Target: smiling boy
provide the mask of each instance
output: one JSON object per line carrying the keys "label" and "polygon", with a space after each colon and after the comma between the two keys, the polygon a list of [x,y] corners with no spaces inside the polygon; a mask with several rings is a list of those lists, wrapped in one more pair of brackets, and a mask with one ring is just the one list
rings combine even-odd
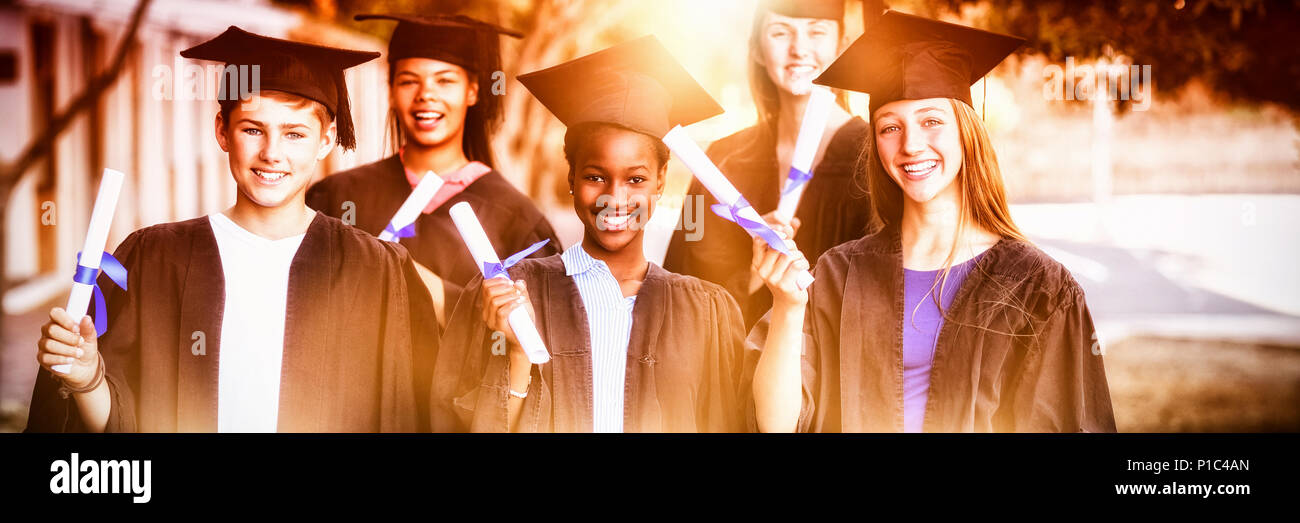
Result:
{"label": "smiling boy", "polygon": [[[305,206],[305,191],[318,163],[338,144],[350,149],[355,143],[343,70],[377,57],[377,53],[344,50],[264,37],[232,27],[214,39],[182,52],[181,56],[245,66],[260,75],[260,90],[241,100],[222,94],[214,125],[216,141],[227,154],[238,192],[234,206],[208,216],[140,229],[124,240],[114,254],[129,269],[128,291],[107,290],[109,329],[97,334],[89,317],[75,319],[56,307],[42,331],[37,358],[42,367],[33,395],[28,431],[257,432],[348,432],[413,431],[427,426],[424,402],[437,343],[431,303],[405,249],[376,239]],[[227,66],[222,85],[233,85],[229,76],[242,68]],[[72,364],[67,375],[50,370],[57,364]]]}

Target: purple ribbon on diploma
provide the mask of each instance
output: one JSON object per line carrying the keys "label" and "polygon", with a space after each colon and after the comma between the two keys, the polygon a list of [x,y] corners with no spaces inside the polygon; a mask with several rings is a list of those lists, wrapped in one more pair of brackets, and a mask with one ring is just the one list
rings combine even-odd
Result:
{"label": "purple ribbon on diploma", "polygon": [[791,166],[788,176],[789,182],[786,188],[781,192],[782,196],[789,194],[798,187],[806,183],[812,179],[812,174],[793,166]]}
{"label": "purple ribbon on diploma", "polygon": [[787,255],[791,254],[784,241],[777,232],[764,223],[750,220],[738,215],[740,210],[751,206],[742,196],[731,206],[720,203],[711,205],[711,210],[719,216],[740,226],[765,240],[771,247]]}
{"label": "purple ribbon on diploma", "polygon": [[107,313],[106,302],[101,289],[97,283],[97,278],[100,271],[109,277],[111,281],[124,290],[127,290],[127,271],[123,265],[108,252],[103,252],[99,269],[87,267],[80,264],[80,251],[77,255],[78,264],[74,278],[74,282],[92,286],[92,292],[94,300],[94,323],[97,335],[102,335],[107,329]]}
{"label": "purple ribbon on diploma", "polygon": [[535,243],[524,249],[508,257],[500,263],[484,262],[484,266],[485,280],[499,276],[509,277],[506,270],[542,247],[549,242],[549,238]]}
{"label": "purple ribbon on diploma", "polygon": [[399,229],[394,229],[394,224],[390,222],[385,228],[384,231],[397,238],[407,238],[415,236],[415,223],[413,222]]}

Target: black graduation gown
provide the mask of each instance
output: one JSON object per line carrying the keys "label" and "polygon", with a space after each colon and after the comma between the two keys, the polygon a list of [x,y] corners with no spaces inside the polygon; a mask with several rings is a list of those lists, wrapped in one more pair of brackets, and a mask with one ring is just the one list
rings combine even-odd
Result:
{"label": "black graduation gown", "polygon": [[[857,117],[851,119],[832,136],[821,161],[813,169],[814,177],[809,181],[795,214],[802,223],[794,241],[810,262],[815,262],[824,250],[860,237],[866,232],[870,217],[870,203],[866,195],[864,182],[854,175],[864,141],[870,137],[870,126]],[[740,304],[748,329],[772,306],[770,291],[763,286],[751,296],[747,290],[752,253],[752,240],[742,228],[717,216],[708,207],[718,202],[695,179],[688,190],[686,203],[690,205],[693,195],[705,198],[702,215],[695,218],[699,231],[674,230],[665,258],[664,268],[720,284],[732,294]],[[712,160],[761,215],[776,209],[780,198],[778,180],[787,173],[780,173],[773,133],[756,125],[715,142],[706,151]],[[688,235],[698,239],[690,242]]]}
{"label": "black graduation gown", "polygon": [[[546,238],[552,240],[530,257],[542,257],[561,252],[558,238],[548,221],[532,202],[499,173],[494,170],[481,177],[429,214],[420,214],[415,223],[416,236],[399,240],[414,259],[444,280],[444,305],[449,308],[455,304],[465,283],[480,273],[449,216],[450,206],[463,201],[470,203],[493,245],[503,258]],[[332,175],[312,186],[307,193],[307,206],[335,217],[344,217],[344,202],[352,201],[355,206],[355,226],[376,236],[383,231],[394,214],[412,191],[399,156],[394,156]]]}
{"label": "black graduation gown", "polygon": [[[950,306],[935,347],[923,430],[928,432],[1114,432],[1116,428],[1100,349],[1083,291],[1066,268],[1027,242],[1004,239],[988,250],[964,280]],[[896,226],[826,251],[817,265],[805,319],[802,366],[803,404],[797,428],[802,432],[901,432],[903,428],[903,319],[904,299],[901,244]],[[747,341],[746,387],[750,382],[770,324],[766,316],[752,330]],[[750,425],[754,426],[752,402],[747,408]]]}
{"label": "black graduation gown", "polygon": [[[405,249],[382,241],[317,212],[292,262],[288,289],[278,425],[279,432],[409,432],[427,428],[427,392],[438,345],[431,300]],[[218,246],[207,217],[139,229],[123,241],[114,254],[129,271],[127,292],[101,278],[109,309],[108,329],[98,341],[113,401],[106,429],[111,432],[213,432],[217,431],[218,375],[224,302],[224,277]],[[34,389],[27,432],[84,431],[73,400],[59,398],[57,379],[42,368]]]}
{"label": "black graduation gown", "polygon": [[[671,273],[652,263],[637,295],[628,350],[625,389],[625,432],[736,432],[744,429],[741,378],[744,334],[737,304],[721,287],[690,277]],[[577,286],[567,274],[560,255],[525,261],[509,269],[512,278],[526,280],[540,332],[553,359],[535,368],[517,431],[522,432],[591,432],[593,428],[591,343],[586,313]],[[492,354],[493,335],[481,318],[481,276],[468,285],[445,330],[434,382],[434,431],[507,432],[508,356]]]}

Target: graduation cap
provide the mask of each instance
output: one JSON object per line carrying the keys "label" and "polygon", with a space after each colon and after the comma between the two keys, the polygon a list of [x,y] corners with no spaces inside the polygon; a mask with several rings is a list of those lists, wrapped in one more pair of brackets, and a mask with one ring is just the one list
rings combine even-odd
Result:
{"label": "graduation cap", "polygon": [[391,64],[403,58],[430,58],[458,65],[468,70],[489,74],[500,69],[499,34],[522,39],[522,33],[462,15],[432,15],[428,16],[395,14],[362,14],[354,16],[354,20],[389,20],[398,22],[391,36],[388,51],[388,59]]}
{"label": "graduation cap", "polygon": [[844,0],[762,0],[758,6],[762,9],[786,16],[797,18],[809,18],[843,20],[845,8]]}
{"label": "graduation cap", "polygon": [[654,36],[648,35],[553,67],[519,76],[519,81],[549,110],[568,127],[594,122],[614,124],[661,139],[675,125],[687,125],[722,113],[723,109],[672,56]]}
{"label": "graduation cap", "polygon": [[894,101],[933,98],[954,98],[972,105],[970,87],[1024,43],[1025,39],[907,14],[891,10],[887,12],[816,79],[813,83],[869,93],[872,116],[879,107]]}
{"label": "graduation cap", "polygon": [[[343,74],[343,70],[376,58],[380,53],[335,48],[273,38],[251,33],[231,25],[225,32],[210,40],[180,52],[181,57],[203,60],[209,60],[239,66],[259,66],[257,85],[260,90],[280,91],[304,97],[320,103],[333,113],[337,128],[337,143],[347,149],[355,148],[355,138],[346,83]],[[241,83],[228,81],[227,75],[240,74],[234,68],[227,68],[222,77],[220,99],[233,100],[237,93],[227,93],[227,86]]]}

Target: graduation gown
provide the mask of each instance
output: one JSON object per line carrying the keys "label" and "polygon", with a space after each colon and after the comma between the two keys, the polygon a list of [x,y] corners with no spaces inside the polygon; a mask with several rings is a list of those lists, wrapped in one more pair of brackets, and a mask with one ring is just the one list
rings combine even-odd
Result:
{"label": "graduation gown", "polygon": [[[635,300],[625,379],[624,432],[731,432],[743,430],[741,378],[744,334],[737,305],[722,288],[698,279],[668,272],[652,262]],[[535,368],[517,431],[523,432],[593,432],[591,343],[587,317],[578,288],[566,272],[560,255],[524,261],[509,269],[512,278],[526,280],[540,333],[553,359]],[[493,334],[481,319],[481,277],[470,282],[445,330],[434,382],[434,426],[436,431],[507,432],[508,357],[501,342],[501,355],[493,354]]]}
{"label": "graduation gown", "polygon": [[[551,242],[530,256],[542,257],[560,253],[561,247],[554,230],[536,206],[499,173],[494,170],[479,178],[430,214],[420,214],[415,221],[416,236],[399,240],[415,261],[423,265],[444,280],[444,303],[447,308],[454,305],[464,284],[480,272],[462,241],[449,215],[449,208],[460,201],[469,202],[479,219],[489,239],[502,257],[521,250],[538,241],[549,238]],[[343,203],[349,201],[355,204],[355,226],[373,235],[380,234],[412,190],[398,154],[382,160],[332,175],[310,187],[306,200],[309,207],[339,218],[344,215]]]}
{"label": "graduation gown", "polygon": [[[870,205],[863,182],[854,174],[864,141],[870,137],[870,126],[855,116],[834,133],[820,162],[813,167],[814,177],[809,181],[795,213],[802,223],[794,241],[811,263],[830,247],[861,237],[866,231],[870,217]],[[748,329],[772,306],[771,293],[762,286],[751,296],[748,292],[753,241],[742,228],[715,215],[708,207],[718,202],[695,179],[687,192],[687,203],[693,202],[692,195],[705,198],[702,215],[695,218],[699,231],[674,230],[664,261],[664,268],[720,284],[732,294],[740,304]],[[761,215],[776,210],[780,197],[779,180],[787,174],[779,172],[775,135],[756,125],[715,142],[706,150],[712,160]],[[697,241],[688,241],[687,234],[698,237]]]}
{"label": "graduation gown", "polygon": [[[302,240],[290,268],[277,428],[281,432],[410,432],[427,427],[428,382],[437,349],[437,336],[431,300],[405,249],[372,237],[318,212]],[[224,307],[224,275],[218,247],[207,216],[186,221],[158,225],[135,231],[114,252],[129,272],[127,292],[100,277],[109,308],[108,330],[97,340],[112,397],[107,432],[213,432],[217,431],[218,375]],[[42,368],[35,384],[27,432],[84,431],[73,400],[59,398],[58,380]]]}
{"label": "graduation gown", "polygon": [[[1027,242],[1003,239],[982,256],[958,289],[939,334],[933,358],[923,430],[929,432],[1114,432],[1116,428],[1103,363],[1083,291],[1064,267]],[[902,249],[897,226],[826,251],[817,265],[805,319],[802,365],[803,402],[797,425],[800,432],[901,432],[903,428],[903,288]],[[747,387],[766,337],[770,318],[765,316],[752,330],[747,341]],[[752,403],[746,408],[753,427]]]}

